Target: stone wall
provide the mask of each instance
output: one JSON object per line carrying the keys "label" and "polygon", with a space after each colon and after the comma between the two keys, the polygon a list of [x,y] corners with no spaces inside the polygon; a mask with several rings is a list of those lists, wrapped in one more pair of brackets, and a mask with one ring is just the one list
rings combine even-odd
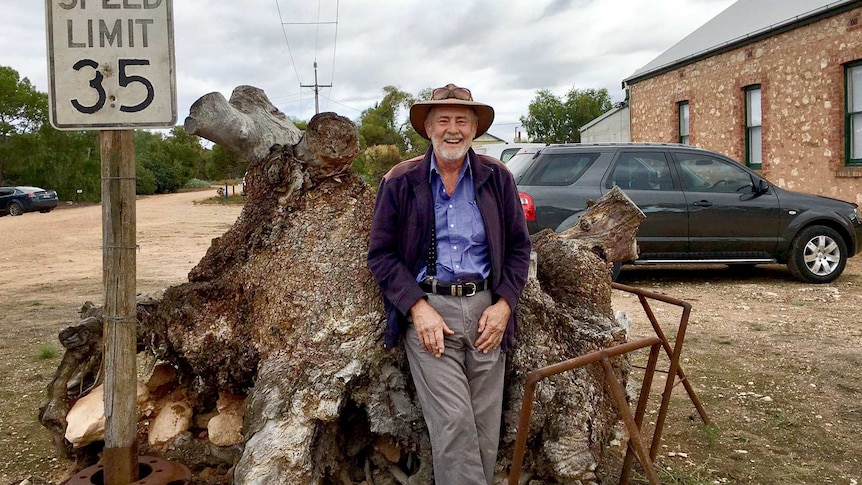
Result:
{"label": "stone wall", "polygon": [[699,61],[631,85],[630,91],[632,140],[647,142],[678,142],[678,101],[688,101],[690,105],[690,144],[716,151],[745,163],[745,86],[761,84],[762,104],[763,176],[783,188],[828,196],[862,204],[862,167],[845,167],[845,93],[844,72],[845,64],[862,59],[862,8],[857,8]]}

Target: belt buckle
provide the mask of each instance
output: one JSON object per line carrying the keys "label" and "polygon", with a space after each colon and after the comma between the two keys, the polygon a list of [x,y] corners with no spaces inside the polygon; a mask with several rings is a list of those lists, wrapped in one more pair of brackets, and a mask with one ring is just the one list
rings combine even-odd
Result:
{"label": "belt buckle", "polygon": [[472,287],[471,292],[462,296],[469,297],[474,296],[477,292],[478,286],[475,282],[468,282],[458,286],[458,292],[460,297],[462,294],[463,286],[468,288]]}

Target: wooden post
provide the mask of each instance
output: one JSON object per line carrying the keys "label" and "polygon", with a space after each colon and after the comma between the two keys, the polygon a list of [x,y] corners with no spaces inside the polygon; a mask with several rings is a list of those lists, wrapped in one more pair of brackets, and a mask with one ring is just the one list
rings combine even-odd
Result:
{"label": "wooden post", "polygon": [[136,435],[136,380],[136,204],[134,130],[102,130],[100,134],[102,173],[103,259],[105,366],[105,409],[106,423],[104,459],[105,485],[126,485],[138,479]]}

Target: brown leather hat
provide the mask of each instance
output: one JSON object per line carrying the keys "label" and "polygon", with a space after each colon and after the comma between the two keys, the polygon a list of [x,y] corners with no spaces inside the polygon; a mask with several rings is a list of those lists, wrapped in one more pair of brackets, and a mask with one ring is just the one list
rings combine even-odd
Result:
{"label": "brown leather hat", "polygon": [[472,108],[478,118],[476,137],[481,136],[489,129],[494,119],[494,110],[491,106],[473,101],[472,95],[469,89],[457,86],[451,83],[444,87],[433,89],[431,100],[417,102],[410,107],[410,121],[416,132],[425,139],[430,139],[424,127],[425,120],[432,107],[445,105],[454,106],[463,106]]}

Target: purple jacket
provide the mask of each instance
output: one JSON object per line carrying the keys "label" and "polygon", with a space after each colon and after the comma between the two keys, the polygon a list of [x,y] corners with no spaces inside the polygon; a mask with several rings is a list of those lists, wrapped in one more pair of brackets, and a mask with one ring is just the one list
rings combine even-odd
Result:
{"label": "purple jacket", "polygon": [[[382,289],[387,322],[384,338],[386,349],[395,347],[407,325],[406,316],[414,303],[426,295],[415,279],[425,263],[430,246],[430,232],[433,222],[433,204],[430,180],[431,148],[424,156],[399,163],[384,176],[378,191],[371,230],[368,260],[370,270]],[[527,280],[531,247],[528,231],[515,182],[511,174],[499,160],[482,155],[478,155],[470,148],[468,155],[471,164],[477,204],[485,224],[490,251],[493,301],[504,298],[513,310],[501,344],[502,351],[508,350],[514,342],[516,305]]]}

